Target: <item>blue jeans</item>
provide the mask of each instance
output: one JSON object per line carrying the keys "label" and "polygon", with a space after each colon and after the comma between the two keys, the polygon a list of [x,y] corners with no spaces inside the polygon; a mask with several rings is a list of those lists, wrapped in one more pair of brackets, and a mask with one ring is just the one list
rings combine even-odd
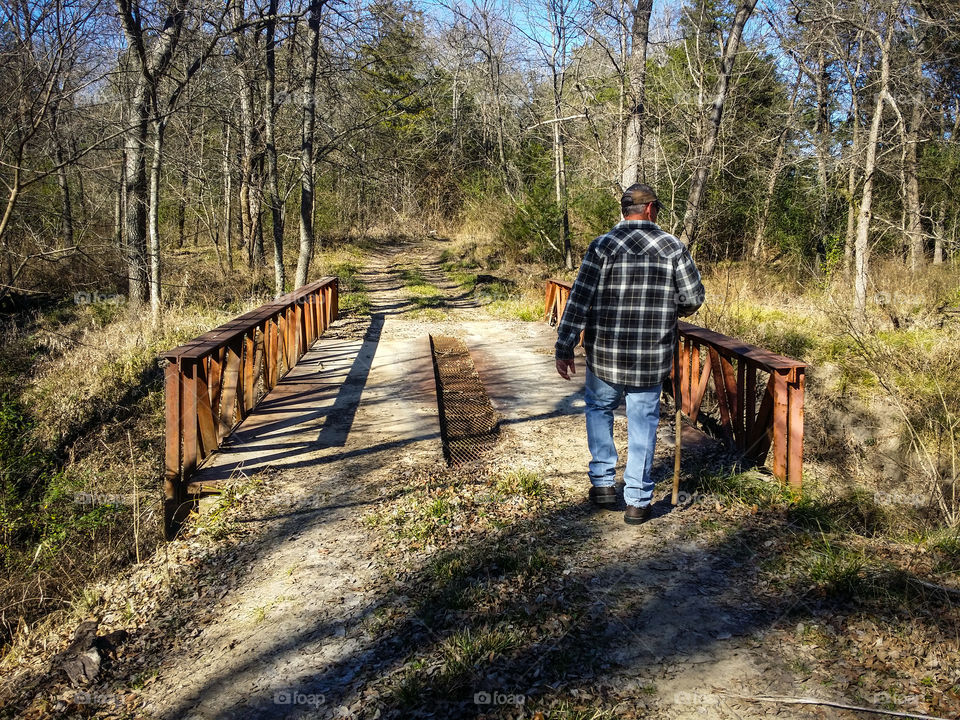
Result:
{"label": "blue jeans", "polygon": [[589,477],[594,487],[609,487],[615,485],[615,468],[618,456],[613,437],[614,412],[625,395],[628,426],[628,454],[624,477],[624,500],[629,506],[644,507],[651,504],[654,486],[651,475],[659,416],[661,385],[643,388],[610,384],[597,377],[587,367],[585,375],[585,396],[587,437],[592,459],[589,465]]}

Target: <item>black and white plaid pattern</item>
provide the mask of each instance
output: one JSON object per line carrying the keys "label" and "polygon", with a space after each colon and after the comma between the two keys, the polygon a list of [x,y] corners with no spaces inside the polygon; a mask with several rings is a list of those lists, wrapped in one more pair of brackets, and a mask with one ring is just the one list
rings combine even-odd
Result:
{"label": "black and white plaid pattern", "polygon": [[660,383],[669,375],[675,346],[676,318],[697,312],[704,299],[704,290],[698,270],[685,245],[651,221],[623,220],[607,234],[595,239],[588,248],[558,327],[557,359],[571,359],[582,330],[588,366],[595,375],[608,383],[639,387],[649,387]]}

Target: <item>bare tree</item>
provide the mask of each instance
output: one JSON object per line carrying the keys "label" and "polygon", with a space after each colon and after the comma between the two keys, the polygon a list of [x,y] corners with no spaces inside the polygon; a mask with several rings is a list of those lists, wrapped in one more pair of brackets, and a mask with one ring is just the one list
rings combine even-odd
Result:
{"label": "bare tree", "polygon": [[705,134],[702,140],[702,146],[690,184],[681,240],[692,246],[696,239],[702,203],[706,188],[708,176],[716,147],[723,112],[738,50],[745,25],[756,6],[758,0],[742,0],[739,5],[724,47],[719,75],[714,92],[710,116],[705,128]]}
{"label": "bare tree", "polygon": [[315,247],[314,210],[314,185],[315,181],[314,160],[314,137],[316,122],[316,85],[320,38],[321,13],[325,0],[311,0],[308,13],[305,66],[304,70],[302,106],[301,163],[301,186],[299,231],[300,245],[294,286],[299,287],[307,282],[309,268]]}
{"label": "bare tree", "polygon": [[644,178],[642,163],[645,103],[646,69],[650,19],[653,7],[653,0],[636,0],[632,12],[630,52],[626,54],[627,62],[628,91],[627,96],[629,110],[623,132],[623,169],[621,183],[624,189],[634,183],[639,182]]}
{"label": "bare tree", "polygon": [[[93,76],[77,74],[81,53],[91,34],[90,22],[98,7],[97,1],[68,3],[55,0],[28,0],[24,2],[3,4],[0,14],[3,36],[0,64],[0,178],[3,183],[5,196],[0,211],[0,242],[7,276],[0,288],[0,299],[16,288],[20,277],[33,263],[65,257],[76,251],[66,168],[104,139],[98,139],[87,147],[67,152],[62,139],[62,120],[76,93],[95,80]],[[10,232],[16,211],[26,192],[56,174],[61,192],[62,212],[61,247],[53,247],[35,236],[32,242],[18,245],[12,241]],[[47,151],[51,143],[54,149],[52,168]]]}

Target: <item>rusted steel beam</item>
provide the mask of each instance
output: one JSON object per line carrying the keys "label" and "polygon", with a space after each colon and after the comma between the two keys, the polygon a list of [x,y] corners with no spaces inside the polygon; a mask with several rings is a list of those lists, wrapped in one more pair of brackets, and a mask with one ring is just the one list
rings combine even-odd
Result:
{"label": "rusted steel beam", "polygon": [[240,378],[242,343],[235,340],[225,349],[226,359],[221,400],[222,405],[219,420],[218,441],[222,442],[229,434],[234,426],[238,401],[238,394],[242,392]]}
{"label": "rusted steel beam", "polygon": [[278,346],[278,332],[277,321],[275,318],[267,321],[265,342],[266,352],[266,375],[267,391],[271,390],[276,386],[277,380],[278,358],[277,350]]}
{"label": "rusted steel beam", "polygon": [[774,376],[771,372],[755,420],[752,433],[747,439],[748,444],[744,453],[755,462],[760,463],[764,462],[768,452],[772,438],[772,427],[771,422],[773,414],[774,386]]}
{"label": "rusted steel beam", "polygon": [[210,396],[207,379],[206,360],[202,359],[196,363],[195,392],[197,407],[197,421],[199,428],[199,437],[200,441],[199,452],[199,459],[202,460],[215,451],[219,444],[214,425],[212,412],[210,406]]}
{"label": "rusted steel beam", "polygon": [[773,474],[782,481],[786,482],[786,472],[789,431],[788,397],[787,382],[787,372],[777,371],[772,374],[774,381],[773,443],[774,456],[773,461]]}
{"label": "rusted steel beam", "polygon": [[699,384],[699,379],[701,368],[701,349],[699,344],[691,343],[691,361],[688,384],[683,387],[683,393],[687,400],[687,415],[691,417],[693,413],[694,387]]}
{"label": "rusted steel beam", "polygon": [[246,418],[250,411],[254,406],[256,401],[254,385],[255,378],[254,369],[254,356],[255,352],[254,335],[254,330],[249,330],[243,337],[243,341],[244,349],[243,354],[242,371],[243,401],[240,406],[241,410],[241,420]]}
{"label": "rusted steel beam", "polygon": [[735,385],[737,391],[735,409],[735,434],[737,441],[737,447],[741,450],[745,447],[746,441],[745,414],[745,409],[744,398],[747,393],[751,394],[755,391],[747,387],[745,380],[745,373],[746,363],[739,359],[737,363]]}
{"label": "rusted steel beam", "polygon": [[222,381],[223,361],[225,349],[221,348],[213,352],[210,358],[210,369],[208,379],[208,384],[210,395],[210,405],[214,426],[219,425],[220,411],[220,402],[222,390]]}
{"label": "rusted steel beam", "polygon": [[195,383],[196,361],[188,358],[180,358],[180,402],[181,414],[180,427],[183,439],[183,444],[181,470],[181,481],[188,477],[195,469],[198,463],[198,431],[196,387]]}
{"label": "rusted steel beam", "polygon": [[336,277],[325,277],[296,291],[282,296],[273,301],[241,315],[176,348],[163,352],[160,356],[168,359],[181,356],[196,358],[226,344],[237,337],[243,335],[252,327],[260,324],[265,320],[282,312],[302,299],[328,288],[336,289],[338,283]]}
{"label": "rusted steel beam", "polygon": [[165,391],[165,447],[164,470],[164,523],[166,535],[175,534],[174,525],[178,507],[182,498],[181,467],[181,435],[180,424],[181,420],[180,397],[180,369],[176,361],[168,363],[164,369]]}
{"label": "rusted steel beam", "polygon": [[697,387],[691,401],[691,411],[689,414],[690,421],[695,426],[696,422],[711,374],[712,362],[711,355],[708,353],[705,358],[701,371]]}
{"label": "rusted steel beam", "polygon": [[806,367],[806,363],[784,356],[779,355],[758,347],[712,331],[682,321],[679,323],[681,335],[699,340],[714,347],[722,354],[735,357],[743,357],[755,363],[762,369],[768,370]]}
{"label": "rusted steel beam", "polygon": [[728,442],[730,445],[734,445],[734,436],[732,430],[730,408],[726,386],[724,381],[723,372],[720,355],[715,347],[711,346],[709,350],[710,354],[715,393],[717,397],[718,407],[721,418],[721,426]]}
{"label": "rusted steel beam", "polygon": [[796,381],[788,384],[789,402],[789,447],[787,461],[787,475],[786,479],[791,488],[798,490],[802,487],[802,464],[804,433],[804,409],[805,373],[803,369],[798,369]]}
{"label": "rusted steel beam", "polygon": [[554,311],[554,298],[557,291],[557,286],[552,282],[548,281],[545,285],[544,320],[550,324],[555,324]]}
{"label": "rusted steel beam", "polygon": [[738,386],[737,379],[731,360],[724,356],[720,356],[720,364],[725,387],[725,395],[726,403],[730,417],[730,426],[734,445],[738,445],[740,441],[740,434],[738,426],[739,418],[737,409],[741,393]]}

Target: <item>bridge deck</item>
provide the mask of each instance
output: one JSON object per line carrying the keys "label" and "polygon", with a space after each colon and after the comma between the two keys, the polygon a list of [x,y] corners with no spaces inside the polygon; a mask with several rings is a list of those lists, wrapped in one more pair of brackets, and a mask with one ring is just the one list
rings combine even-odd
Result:
{"label": "bridge deck", "polygon": [[[442,458],[434,376],[426,325],[374,314],[362,338],[340,324],[327,332],[194,476],[189,487],[192,494],[215,488],[234,475],[255,473],[268,467],[279,469],[303,468],[341,458],[344,452],[357,453],[387,448],[414,448],[424,461],[434,452],[438,461]],[[552,350],[555,332],[544,324],[512,322],[509,341],[505,341],[502,323],[478,322],[442,324],[442,333],[455,334],[466,342],[495,409],[505,425],[528,419],[583,412],[583,374],[568,383],[555,374]]]}

